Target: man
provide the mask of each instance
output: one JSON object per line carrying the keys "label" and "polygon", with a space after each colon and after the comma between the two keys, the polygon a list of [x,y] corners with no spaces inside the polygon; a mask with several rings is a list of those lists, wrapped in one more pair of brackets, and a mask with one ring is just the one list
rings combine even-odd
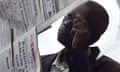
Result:
{"label": "man", "polygon": [[105,31],[108,25],[109,20],[108,22],[109,17],[107,13],[103,7],[97,3],[92,1],[89,1],[79,6],[66,16],[65,17],[62,24],[59,29],[58,34],[58,41],[64,45],[65,47],[65,49],[58,53],[59,54],[49,55],[41,57],[42,65],[43,72],[120,72],[120,64],[119,64],[111,59],[105,56],[103,56],[99,59],[97,61],[96,57],[98,56],[99,51],[98,47],[90,47],[90,45],[96,42]]}

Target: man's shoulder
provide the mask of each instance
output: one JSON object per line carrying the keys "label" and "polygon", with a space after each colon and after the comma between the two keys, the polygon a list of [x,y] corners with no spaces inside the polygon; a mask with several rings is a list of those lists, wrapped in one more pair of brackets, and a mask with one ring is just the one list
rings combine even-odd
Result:
{"label": "man's shoulder", "polygon": [[99,60],[98,58],[98,63],[97,68],[95,72],[120,72],[120,63],[117,62],[109,57],[105,56],[102,56]]}

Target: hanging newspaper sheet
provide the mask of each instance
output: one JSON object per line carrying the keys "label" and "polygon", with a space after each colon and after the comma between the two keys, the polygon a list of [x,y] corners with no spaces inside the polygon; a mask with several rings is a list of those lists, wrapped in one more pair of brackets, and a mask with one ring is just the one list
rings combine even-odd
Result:
{"label": "hanging newspaper sheet", "polygon": [[14,29],[14,37],[15,39],[27,31],[29,31],[32,27],[36,26],[37,28],[37,33],[41,32],[44,29],[50,26],[50,24],[60,17],[66,14],[76,7],[80,4],[88,0],[0,0],[0,19],[2,19],[6,21],[6,23],[7,21],[9,26],[10,24],[10,27]]}
{"label": "hanging newspaper sheet", "polygon": [[14,68],[15,72],[40,72],[40,66],[41,68],[40,63],[39,50],[37,46],[37,42],[36,29],[35,28],[31,28],[33,29],[31,30],[28,32],[27,32],[18,39],[15,40],[13,44],[13,50],[14,54],[13,52],[14,56],[13,54],[14,62]]}
{"label": "hanging newspaper sheet", "polygon": [[[0,50],[1,52],[3,48],[4,50],[4,47],[11,43],[11,29],[9,24],[7,20],[6,19],[6,18],[3,13],[4,12],[0,12]],[[0,5],[0,7],[1,7],[1,6]],[[1,11],[1,10],[0,9],[0,11]],[[2,46],[3,46],[3,47],[2,48]]]}
{"label": "hanging newspaper sheet", "polygon": [[9,46],[3,47],[5,48],[1,50],[0,53],[0,72],[13,72],[12,58],[12,52],[11,48],[12,50],[11,45],[7,45]]}

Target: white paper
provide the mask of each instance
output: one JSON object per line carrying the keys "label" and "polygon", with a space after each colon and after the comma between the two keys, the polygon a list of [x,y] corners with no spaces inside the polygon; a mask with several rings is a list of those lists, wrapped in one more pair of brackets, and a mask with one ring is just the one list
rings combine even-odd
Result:
{"label": "white paper", "polygon": [[11,25],[11,28],[15,29],[14,30],[14,35],[15,39],[19,36],[20,36],[30,29],[36,25],[36,20],[37,16],[39,16],[38,12],[39,12],[37,7],[38,7],[36,3],[37,3],[37,0],[15,0],[17,1],[11,0],[13,2],[9,2],[11,3],[9,7],[5,9],[5,12],[7,16],[8,20]]}
{"label": "white paper", "polygon": [[[11,32],[9,22],[8,22],[6,14],[5,15],[3,4],[1,0],[0,2],[0,46],[6,46],[10,43],[11,37],[11,33],[10,35]],[[2,49],[1,47],[0,50]]]}
{"label": "white paper", "polygon": [[12,56],[11,45],[6,46],[8,47],[3,47],[5,48],[1,51],[0,52],[0,72],[13,72],[12,58]]}
{"label": "white paper", "polygon": [[40,19],[39,21],[39,25],[40,23],[41,25],[43,20],[41,19],[41,15],[39,7],[39,1],[37,0],[0,0],[0,18],[6,21],[7,22],[9,23],[6,25],[10,25],[10,26],[14,31],[14,38],[17,39],[17,37],[21,36],[23,34],[28,31],[32,28],[36,26],[37,24],[38,19]]}
{"label": "white paper", "polygon": [[20,37],[18,38],[20,39],[15,40],[14,44],[13,45],[13,46],[14,50],[13,48],[14,54],[14,66],[15,72],[40,72],[40,63],[39,52],[37,44],[36,30],[34,27],[33,29],[26,33]]}

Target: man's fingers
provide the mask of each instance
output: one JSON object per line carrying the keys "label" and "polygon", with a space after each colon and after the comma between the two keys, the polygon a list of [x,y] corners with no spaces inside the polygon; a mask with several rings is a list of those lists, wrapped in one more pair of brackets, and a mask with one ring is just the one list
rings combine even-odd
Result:
{"label": "man's fingers", "polygon": [[80,34],[85,33],[89,33],[89,30],[84,23],[83,25],[81,22],[77,22],[79,23],[76,23],[73,27],[71,31],[72,36],[74,36],[75,31],[76,32]]}
{"label": "man's fingers", "polygon": [[72,43],[72,48],[78,48],[80,38],[79,37],[78,33],[76,32],[74,35]]}
{"label": "man's fingers", "polygon": [[88,27],[86,27],[86,25],[80,22],[79,22],[77,23],[73,26],[73,27],[71,31],[72,39],[73,37],[72,46],[74,48],[79,48],[81,46],[86,44],[87,46],[88,39],[90,35],[90,33]]}

